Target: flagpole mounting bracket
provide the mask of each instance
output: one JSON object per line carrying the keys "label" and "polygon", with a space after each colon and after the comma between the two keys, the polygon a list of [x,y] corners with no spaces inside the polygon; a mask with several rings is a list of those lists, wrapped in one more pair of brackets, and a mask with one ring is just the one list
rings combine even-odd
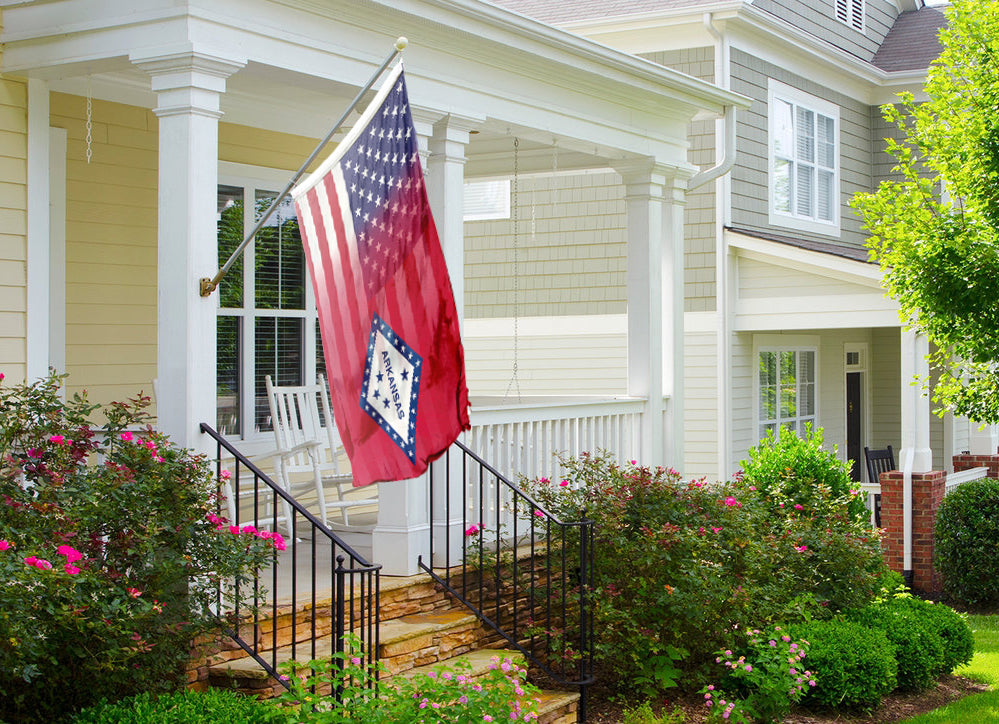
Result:
{"label": "flagpole mounting bracket", "polygon": [[202,277],[199,284],[201,297],[209,297],[214,292],[217,287],[217,282],[207,277]]}

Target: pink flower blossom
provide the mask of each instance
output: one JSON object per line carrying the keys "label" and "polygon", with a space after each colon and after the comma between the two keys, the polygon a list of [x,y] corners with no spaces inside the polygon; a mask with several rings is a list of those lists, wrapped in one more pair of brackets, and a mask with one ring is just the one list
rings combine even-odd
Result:
{"label": "pink flower blossom", "polygon": [[23,561],[26,565],[33,566],[34,566],[37,560],[36,556],[28,556],[23,559]]}
{"label": "pink flower blossom", "polygon": [[131,588],[126,588],[127,593],[133,598],[137,598],[141,596],[142,592],[135,588],[129,587]]}
{"label": "pink flower blossom", "polygon": [[240,532],[246,534],[255,534],[258,530],[252,525],[248,525],[243,526],[240,530]]}
{"label": "pink flower blossom", "polygon": [[466,536],[472,536],[477,534],[480,530],[479,524],[472,524],[464,532]]}
{"label": "pink flower blossom", "polygon": [[239,526],[235,525],[230,525],[228,528],[229,533],[234,534],[232,535],[237,535],[241,532]]}
{"label": "pink flower blossom", "polygon": [[230,471],[226,469],[221,471],[220,475],[223,480],[229,480],[231,477],[231,473]]}
{"label": "pink flower blossom", "polygon": [[36,558],[32,565],[41,570],[49,570],[52,568],[52,564],[48,560],[40,558]]}
{"label": "pink flower blossom", "polygon": [[48,438],[49,442],[56,444],[62,444],[65,440],[64,436],[60,435],[53,435]]}
{"label": "pink flower blossom", "polygon": [[8,549],[12,547],[12,544],[5,540],[0,540],[0,551],[8,550]]}
{"label": "pink flower blossom", "polygon": [[806,545],[802,544],[804,545],[794,547],[796,548],[794,549],[799,552],[805,552],[808,550]]}
{"label": "pink flower blossom", "polygon": [[37,459],[42,457],[42,453],[39,449],[35,448],[28,448],[27,453],[28,457]]}
{"label": "pink flower blossom", "polygon": [[724,501],[725,505],[731,507],[737,505],[737,502],[735,498],[731,496],[727,496]]}
{"label": "pink flower blossom", "polygon": [[560,481],[559,486],[562,487],[566,487],[569,485],[569,481],[565,479],[564,479]]}
{"label": "pink flower blossom", "polygon": [[794,507],[795,510],[802,510],[803,508],[804,507],[800,504],[795,504]]}
{"label": "pink flower blossom", "polygon": [[361,664],[361,658],[359,657],[351,657],[351,663],[355,666],[357,666]]}
{"label": "pink flower blossom", "polygon": [[122,441],[127,442],[131,442],[133,439],[133,433],[129,431],[122,432],[119,437]]}
{"label": "pink flower blossom", "polygon": [[64,568],[65,572],[70,575],[75,575],[80,573],[81,569],[75,566],[70,563],[65,563]]}
{"label": "pink flower blossom", "polygon": [[636,460],[633,459],[629,461],[629,464],[633,466],[636,465],[637,465],[637,460]]}
{"label": "pink flower blossom", "polygon": [[719,527],[711,526],[711,530],[713,533],[717,533],[721,531],[723,527]]}
{"label": "pink flower blossom", "polygon": [[544,517],[544,513],[541,509],[537,509],[534,511],[534,515],[539,518],[543,518]]}
{"label": "pink flower blossom", "polygon": [[57,553],[66,557],[66,563],[71,564],[82,559],[83,557],[79,551],[68,545],[62,545],[57,548]]}
{"label": "pink flower blossom", "polygon": [[285,541],[282,536],[278,533],[273,533],[272,538],[273,544],[275,549],[282,551],[286,550],[287,546]]}

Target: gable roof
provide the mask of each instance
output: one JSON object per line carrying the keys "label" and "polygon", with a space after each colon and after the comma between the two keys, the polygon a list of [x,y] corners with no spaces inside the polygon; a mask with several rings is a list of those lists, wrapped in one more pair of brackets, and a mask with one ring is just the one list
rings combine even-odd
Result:
{"label": "gable roof", "polygon": [[872,60],[873,65],[885,71],[902,71],[924,69],[939,55],[942,49],[938,37],[939,32],[947,23],[945,14],[935,7],[924,7],[918,10],[900,14]]}
{"label": "gable roof", "polygon": [[585,20],[598,20],[623,17],[667,10],[702,8],[707,9],[719,5],[731,5],[733,0],[574,0],[570,2],[563,0],[490,0],[493,4],[549,24],[559,24]]}

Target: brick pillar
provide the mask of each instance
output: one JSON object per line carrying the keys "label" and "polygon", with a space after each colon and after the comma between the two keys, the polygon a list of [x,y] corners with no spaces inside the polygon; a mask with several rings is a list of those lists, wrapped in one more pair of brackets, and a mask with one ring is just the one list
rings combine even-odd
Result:
{"label": "brick pillar", "polygon": [[953,461],[954,471],[958,472],[969,469],[979,467],[988,467],[988,478],[999,478],[999,455],[975,454],[963,454],[953,455]]}
{"label": "brick pillar", "polygon": [[[912,473],[912,551],[913,589],[924,592],[938,592],[940,588],[939,578],[933,566],[934,530],[935,516],[946,490],[946,473],[942,471]],[[881,520],[884,530],[882,538],[884,559],[892,570],[903,573],[904,542],[903,537],[903,471],[890,471],[880,474],[881,496]]]}

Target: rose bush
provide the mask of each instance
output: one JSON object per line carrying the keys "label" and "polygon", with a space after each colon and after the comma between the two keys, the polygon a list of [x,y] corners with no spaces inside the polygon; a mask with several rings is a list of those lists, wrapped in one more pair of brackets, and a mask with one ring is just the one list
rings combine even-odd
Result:
{"label": "rose bush", "polygon": [[[148,425],[148,398],[142,397],[100,409],[81,395],[60,399],[61,377],[53,376],[30,385],[0,385],[0,581],[0,720],[50,721],[105,697],[112,700],[141,691],[162,692],[183,684],[183,663],[189,658],[192,638],[218,625],[217,605],[225,607],[249,572],[265,563],[284,544],[279,536],[247,529],[233,531],[218,514],[217,483],[205,459],[175,446]],[[91,421],[97,413],[105,419],[99,428]]]}

